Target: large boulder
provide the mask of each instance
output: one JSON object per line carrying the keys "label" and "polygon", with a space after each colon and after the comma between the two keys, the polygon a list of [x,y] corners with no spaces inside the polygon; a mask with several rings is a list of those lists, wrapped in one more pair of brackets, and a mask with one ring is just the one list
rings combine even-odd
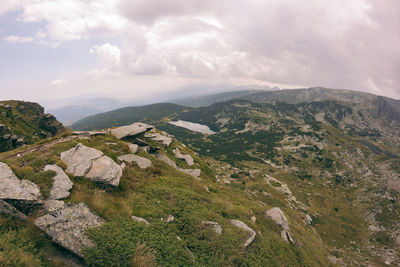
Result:
{"label": "large boulder", "polygon": [[152,162],[149,159],[135,155],[131,154],[125,154],[127,155],[120,156],[119,155],[118,160],[128,162],[135,162],[141,169],[145,169],[150,167],[152,166]]}
{"label": "large boulder", "polygon": [[119,185],[120,178],[122,175],[122,170],[121,166],[116,163],[110,158],[107,156],[103,156],[100,158],[95,160],[92,165],[89,171],[85,176],[87,178],[93,181],[107,184],[115,186]]}
{"label": "large boulder", "polygon": [[85,146],[79,143],[75,147],[61,153],[61,159],[67,166],[66,171],[71,174],[75,176],[85,176],[90,169],[92,165],[93,161],[103,156],[103,152],[96,149]]}
{"label": "large boulder", "polygon": [[177,148],[173,150],[174,155],[178,158],[180,159],[184,159],[187,164],[187,165],[192,166],[194,163],[194,161],[192,157],[188,154],[181,154],[181,153],[178,148]]}
{"label": "large boulder", "polygon": [[106,156],[100,151],[96,149],[85,146],[81,144],[77,144],[75,147],[67,151],[61,153],[61,159],[67,166],[67,172],[76,176],[83,176],[93,181],[107,184],[115,186],[118,186],[120,179],[122,175],[122,168],[110,158]]}
{"label": "large boulder", "polygon": [[94,213],[83,203],[75,204],[69,203],[53,212],[40,217],[35,220],[35,225],[51,237],[54,242],[78,255],[78,256],[83,257],[83,250],[88,247],[93,246],[93,244],[89,238],[85,234],[85,230],[102,225],[106,221]]}
{"label": "large boulder", "polygon": [[39,187],[34,183],[30,181],[26,180],[21,180],[17,178],[11,169],[6,163],[0,162],[0,199],[11,200],[16,200],[22,202],[27,202],[31,203],[40,202],[42,196]]}
{"label": "large boulder", "polygon": [[63,170],[63,169],[56,165],[46,165],[44,169],[45,171],[49,171],[50,170],[56,172],[56,176],[53,177],[53,181],[54,181],[49,195],[49,199],[62,199],[67,198],[70,194],[70,192],[69,192],[72,188],[73,184],[66,173]]}
{"label": "large boulder", "polygon": [[146,132],[154,128],[154,126],[139,122],[137,122],[130,125],[120,127],[113,129],[111,129],[111,134],[115,136],[116,138],[120,139],[133,136],[137,136],[138,135]]}
{"label": "large boulder", "polygon": [[231,223],[235,226],[241,229],[250,233],[251,235],[246,241],[243,245],[245,248],[251,244],[254,240],[256,235],[256,233],[253,229],[249,227],[243,222],[239,220],[231,220]]}

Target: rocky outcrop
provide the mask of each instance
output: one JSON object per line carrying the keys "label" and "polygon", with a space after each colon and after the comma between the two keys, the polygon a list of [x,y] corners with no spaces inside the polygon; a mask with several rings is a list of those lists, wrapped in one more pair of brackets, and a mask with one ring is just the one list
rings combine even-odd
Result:
{"label": "rocky outcrop", "polygon": [[211,226],[216,234],[222,234],[222,228],[217,222],[207,221],[202,221],[201,224],[207,226]]}
{"label": "rocky outcrop", "polygon": [[41,195],[40,188],[34,183],[30,181],[26,180],[22,180],[18,179],[8,165],[0,161],[0,199],[11,200],[15,200],[32,204],[39,203],[41,199]]}
{"label": "rocky outcrop", "polygon": [[250,238],[246,240],[246,241],[243,245],[245,248],[251,244],[254,240],[256,235],[256,233],[253,229],[249,227],[243,222],[239,220],[231,220],[231,223],[235,226],[241,229],[250,233],[252,233],[251,234]]}
{"label": "rocky outcrop", "polygon": [[145,137],[150,139],[151,140],[155,141],[161,144],[162,146],[167,147],[171,144],[173,140],[173,136],[170,135],[164,132],[163,134],[157,133],[158,132],[153,132],[151,133],[145,133]]}
{"label": "rocky outcrop", "polygon": [[192,157],[188,154],[181,154],[181,153],[178,148],[177,148],[173,150],[174,155],[178,158],[180,159],[184,159],[187,164],[187,165],[192,166],[194,163],[194,161]]}
{"label": "rocky outcrop", "polygon": [[282,226],[283,229],[281,233],[281,237],[282,237],[284,241],[289,242],[294,244],[296,242],[295,241],[292,237],[289,230],[289,225],[287,220],[285,216],[279,207],[274,207],[267,211],[266,212],[266,217],[272,220],[277,224],[281,226]]}
{"label": "rocky outcrop", "polygon": [[139,122],[137,122],[130,125],[120,127],[113,129],[111,129],[111,134],[115,136],[116,138],[121,139],[128,137],[136,136],[140,134],[144,133],[154,128],[154,126]]}
{"label": "rocky outcrop", "polygon": [[27,216],[18,210],[13,206],[3,200],[0,199],[0,214],[5,214],[11,216],[20,220],[26,220],[27,218]]}
{"label": "rocky outcrop", "polygon": [[75,147],[67,151],[61,153],[61,159],[67,166],[67,172],[75,176],[83,176],[93,181],[107,184],[115,186],[118,186],[120,178],[122,175],[122,168],[117,164],[113,160],[107,156],[103,155],[101,151],[93,148],[87,147],[81,144],[77,144]]}
{"label": "rocky outcrop", "polygon": [[59,200],[48,200],[44,202],[44,210],[50,213],[54,212],[64,207],[65,203],[63,201]]}
{"label": "rocky outcrop", "polygon": [[63,170],[63,169],[56,165],[46,165],[44,169],[45,171],[49,171],[50,170],[56,172],[56,176],[53,177],[53,181],[54,181],[49,195],[49,199],[62,199],[67,198],[70,194],[70,192],[69,192],[72,188],[73,184],[66,173]]}
{"label": "rocky outcrop", "polygon": [[155,156],[158,159],[166,163],[176,169],[180,171],[188,174],[191,175],[196,178],[199,178],[201,171],[200,169],[183,169],[178,167],[175,162],[165,155],[161,153],[156,153]]}
{"label": "rocky outcrop", "polygon": [[140,217],[134,216],[132,216],[132,219],[135,221],[145,223],[147,225],[150,223],[145,219]]}
{"label": "rocky outcrop", "polygon": [[36,219],[35,221],[35,225],[51,237],[54,242],[78,255],[78,256],[83,257],[83,249],[94,245],[85,234],[85,230],[102,225],[106,221],[94,213],[83,203],[78,204],[66,204],[54,212],[45,215]]}
{"label": "rocky outcrop", "polygon": [[128,162],[135,162],[141,169],[145,169],[150,167],[152,166],[152,162],[149,159],[135,155],[131,154],[128,154],[118,157],[118,160]]}

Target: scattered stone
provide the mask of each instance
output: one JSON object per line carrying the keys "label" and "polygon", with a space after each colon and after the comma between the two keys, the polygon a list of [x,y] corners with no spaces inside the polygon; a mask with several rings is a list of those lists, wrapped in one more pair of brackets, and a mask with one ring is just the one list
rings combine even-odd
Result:
{"label": "scattered stone", "polygon": [[200,169],[183,169],[178,167],[175,162],[168,157],[161,153],[156,153],[155,156],[158,159],[162,161],[163,161],[169,165],[182,172],[184,172],[196,178],[199,178],[201,171]]}
{"label": "scattered stone", "polygon": [[57,200],[46,200],[44,204],[44,209],[49,213],[55,212],[56,211],[64,207],[65,203],[63,201]]}
{"label": "scattered stone", "polygon": [[168,215],[167,219],[165,221],[168,223],[170,223],[174,221],[174,216],[170,215]]}
{"label": "scattered stone", "polygon": [[251,217],[251,221],[254,225],[256,222],[256,217],[254,216]]}
{"label": "scattered stone", "polygon": [[214,231],[215,231],[216,234],[222,234],[222,228],[217,222],[207,221],[202,221],[201,224],[204,225],[208,226],[212,226]]}
{"label": "scattered stone", "polygon": [[179,168],[177,169],[188,174],[196,178],[200,178],[199,177],[201,173],[201,170],[199,169],[185,169]]}
{"label": "scattered stone", "polygon": [[138,152],[140,152],[149,153],[150,149],[150,146],[139,146],[138,148]]}
{"label": "scattered stone", "polygon": [[159,143],[165,147],[167,147],[172,143],[173,139],[174,138],[166,133],[162,134],[158,133],[145,133],[145,137],[150,139]]}
{"label": "scattered stone", "polygon": [[145,219],[140,217],[134,216],[132,216],[132,219],[135,221],[145,223],[147,225],[150,223]]}
{"label": "scattered stone", "polygon": [[152,166],[152,162],[149,159],[135,155],[131,154],[128,154],[118,157],[118,160],[128,162],[134,162],[142,169],[148,168]]}
{"label": "scattered stone", "polygon": [[96,149],[85,146],[79,143],[73,148],[67,151],[61,153],[61,159],[67,166],[67,172],[75,176],[85,176],[90,169],[92,165],[93,161],[103,156],[103,152]]}
{"label": "scattered stone", "polygon": [[122,162],[120,166],[122,170],[124,170],[126,166],[126,163],[124,162]]}
{"label": "scattered stone", "polygon": [[106,222],[105,220],[92,212],[84,203],[74,204],[69,203],[64,205],[61,209],[38,218],[35,221],[35,225],[50,236],[54,242],[78,255],[78,256],[83,257],[83,249],[92,246],[93,244],[84,233],[87,229],[99,226]]}
{"label": "scattered stone", "polygon": [[115,186],[119,186],[119,182],[122,175],[122,168],[110,158],[107,156],[103,156],[100,158],[95,160],[92,165],[89,172],[84,176],[93,181],[108,184]]}
{"label": "scattered stone", "polygon": [[203,186],[207,193],[208,192],[209,194],[210,191],[208,187],[207,186]]}
{"label": "scattered stone", "polygon": [[113,129],[111,129],[111,134],[115,136],[116,138],[121,139],[127,137],[135,136],[148,131],[154,128],[154,126],[139,122],[137,122],[130,125],[120,127]]}
{"label": "scattered stone", "polygon": [[62,199],[67,198],[70,194],[70,192],[69,192],[72,188],[73,184],[66,173],[63,170],[63,169],[56,165],[46,165],[44,169],[45,171],[49,171],[50,170],[56,172],[56,176],[53,177],[53,181],[54,181],[49,195],[49,199]]}
{"label": "scattered stone", "polygon": [[136,144],[130,144],[132,143],[128,144],[128,146],[132,154],[133,154],[137,153],[139,146]]}
{"label": "scattered stone", "polygon": [[11,169],[6,163],[0,162],[0,199],[4,199],[15,200],[33,203],[39,202],[41,198],[41,194],[40,189],[36,184],[30,181],[26,180],[21,180],[17,178]]}
{"label": "scattered stone", "polygon": [[0,200],[0,214],[4,214],[9,215],[16,218],[20,220],[26,220],[27,218],[27,216],[18,210],[13,206],[5,201],[1,199]]}
{"label": "scattered stone", "polygon": [[243,230],[251,233],[251,236],[243,245],[245,248],[251,244],[254,240],[255,239],[256,233],[253,229],[249,227],[243,222],[239,220],[231,220],[231,223],[235,226]]}
{"label": "scattered stone", "polygon": [[174,155],[178,158],[180,159],[184,159],[186,163],[190,166],[192,166],[194,163],[194,161],[192,157],[188,154],[181,154],[181,153],[178,148],[177,148],[173,150]]}

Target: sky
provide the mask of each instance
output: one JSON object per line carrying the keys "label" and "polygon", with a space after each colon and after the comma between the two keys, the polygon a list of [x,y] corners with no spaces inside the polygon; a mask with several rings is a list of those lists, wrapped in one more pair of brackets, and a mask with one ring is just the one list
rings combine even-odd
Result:
{"label": "sky", "polygon": [[400,0],[337,0],[333,1],[305,0],[128,0],[0,0],[0,99],[50,100],[84,96],[105,96],[123,99],[139,99],[163,94],[177,97],[183,92],[197,94],[216,88],[235,86],[277,86],[281,88],[293,88],[319,86],[363,91],[400,99]]}

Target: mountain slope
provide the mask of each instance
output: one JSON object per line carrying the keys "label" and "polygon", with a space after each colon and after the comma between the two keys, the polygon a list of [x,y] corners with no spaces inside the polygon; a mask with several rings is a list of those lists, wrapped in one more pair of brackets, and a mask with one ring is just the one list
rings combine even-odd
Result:
{"label": "mountain slope", "polygon": [[44,138],[56,135],[64,130],[62,124],[58,122],[54,116],[50,114],[45,114],[43,107],[35,103],[20,101],[0,101],[0,152],[6,151],[26,144],[30,144]]}

